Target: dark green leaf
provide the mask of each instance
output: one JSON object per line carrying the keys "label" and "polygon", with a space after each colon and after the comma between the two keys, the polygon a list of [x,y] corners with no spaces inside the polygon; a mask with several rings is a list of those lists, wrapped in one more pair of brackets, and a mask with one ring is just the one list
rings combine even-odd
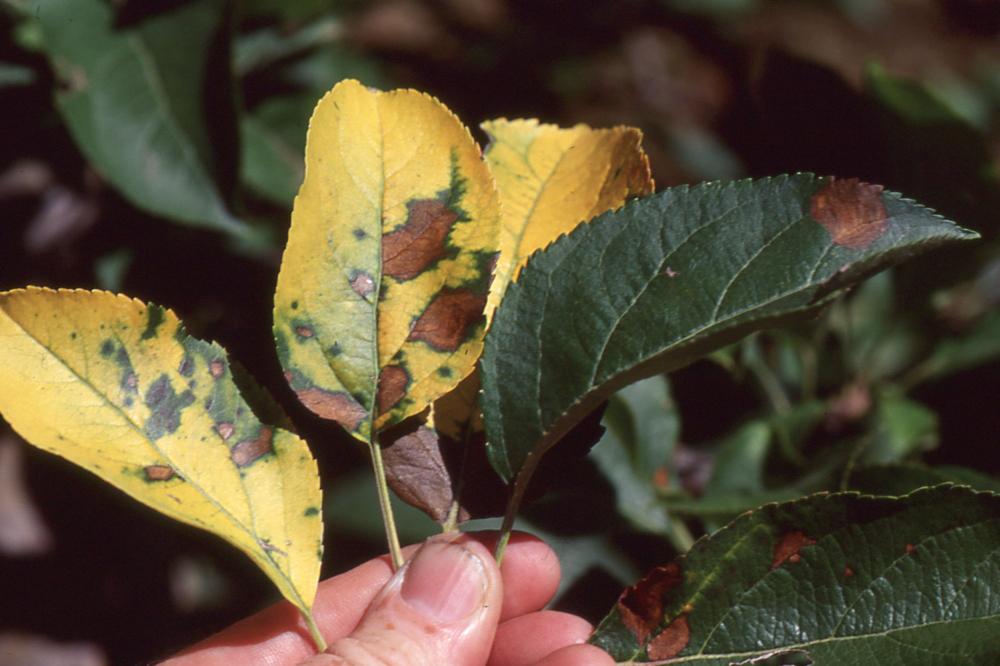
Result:
{"label": "dark green leaf", "polygon": [[871,381],[892,377],[910,365],[920,350],[917,333],[905,313],[897,311],[894,272],[888,271],[871,278],[846,300],[844,307],[831,310],[831,326],[842,342],[847,363],[854,376],[863,376]]}
{"label": "dark green leaf", "polygon": [[354,78],[369,86],[383,89],[392,87],[391,83],[381,71],[376,62],[343,47],[334,44],[316,50],[287,64],[277,74],[277,78],[284,82],[320,95],[328,89],[331,81],[337,81],[347,78]]}
{"label": "dark green leaf", "polygon": [[533,452],[539,456],[580,418],[614,391],[640,378],[679,367],[750,332],[811,315],[841,289],[914,254],[949,242],[976,237],[927,209],[898,195],[854,180],[839,180],[802,175],[674,188],[631,203],[582,226],[536,255],[507,292],[488,333],[482,364],[484,414],[492,464],[507,480],[515,476]]}
{"label": "dark green leaf", "polygon": [[920,452],[936,448],[938,441],[938,416],[930,409],[892,389],[883,389],[879,394],[875,411],[873,415],[874,427],[871,438],[860,452],[859,461],[868,464],[898,462],[912,457]]}
{"label": "dark green leaf", "polygon": [[240,123],[241,141],[241,179],[252,189],[276,203],[290,207],[304,176],[304,164],[305,134],[315,101],[310,94],[268,99],[243,116]]}
{"label": "dark green leaf", "polygon": [[662,536],[668,533],[670,520],[666,510],[658,500],[657,488],[677,486],[679,480],[670,477],[670,461],[679,432],[679,418],[671,399],[668,386],[663,377],[654,376],[623,389],[610,399],[604,418],[605,434],[591,454],[598,467],[615,489],[618,511],[636,527]]}
{"label": "dark green leaf", "polygon": [[291,32],[274,27],[268,27],[243,35],[236,41],[234,51],[234,67],[237,74],[243,76],[256,69],[321,45],[333,42],[341,38],[344,32],[343,22],[333,17],[327,16],[306,24],[302,29]]}
{"label": "dark green leaf", "polygon": [[917,367],[908,379],[910,384],[935,380],[995,359],[1000,356],[1000,312],[990,312],[969,331],[948,337],[939,342],[928,357]]}
{"label": "dark green leaf", "polygon": [[849,487],[858,491],[898,496],[904,495],[920,488],[948,482],[969,486],[976,490],[983,490],[1000,493],[1000,480],[968,468],[952,466],[939,466],[933,467],[913,462],[890,464],[879,464],[860,467],[852,471],[849,482]]}
{"label": "dark green leaf", "polygon": [[[226,180],[214,153],[203,103],[211,58],[219,56],[211,50],[223,25],[223,4],[215,0],[197,0],[125,26],[116,26],[111,7],[100,0],[54,0],[37,3],[35,14],[42,27],[45,47],[61,82],[56,102],[75,140],[93,165],[134,204],[149,211],[179,221],[242,235],[246,226],[229,212],[217,182]],[[213,118],[224,110],[213,108]]]}
{"label": "dark green leaf", "polygon": [[767,424],[759,421],[752,421],[739,429],[724,441],[715,456],[711,475],[705,489],[705,497],[730,493],[754,494],[764,490],[764,467],[772,439],[772,430]]}
{"label": "dark green leaf", "polygon": [[624,594],[590,639],[622,663],[648,662],[726,666],[781,651],[800,650],[817,666],[867,666],[878,664],[986,665],[1000,662],[1000,527],[1000,496],[952,486],[940,486],[900,498],[860,496],[853,493],[814,496],[794,502],[767,506],[741,517],[709,538],[699,540],[687,555],[657,569]]}

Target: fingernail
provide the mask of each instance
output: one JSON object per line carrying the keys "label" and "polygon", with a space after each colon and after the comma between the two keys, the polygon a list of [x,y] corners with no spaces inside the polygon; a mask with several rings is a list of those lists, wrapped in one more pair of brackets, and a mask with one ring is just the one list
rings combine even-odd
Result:
{"label": "fingernail", "polygon": [[406,603],[429,619],[439,622],[450,622],[465,618],[482,605],[486,593],[487,577],[483,562],[473,553],[460,545],[452,543],[430,542],[422,547],[408,565],[401,590],[401,596]]}

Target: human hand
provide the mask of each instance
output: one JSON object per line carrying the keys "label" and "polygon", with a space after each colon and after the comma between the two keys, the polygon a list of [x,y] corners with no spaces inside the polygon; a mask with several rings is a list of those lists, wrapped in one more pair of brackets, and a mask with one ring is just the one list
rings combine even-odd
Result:
{"label": "human hand", "polygon": [[317,655],[298,612],[285,601],[236,624],[166,662],[164,666],[206,666],[240,664],[296,665],[463,666],[613,666],[613,660],[602,650],[583,643],[593,629],[585,620],[565,613],[542,610],[555,593],[561,573],[554,552],[542,542],[525,534],[513,534],[500,569],[490,553],[496,533],[435,536],[422,545],[403,549],[409,561],[393,576],[387,557],[375,559],[320,584],[314,610],[315,619],[330,646],[327,654]]}

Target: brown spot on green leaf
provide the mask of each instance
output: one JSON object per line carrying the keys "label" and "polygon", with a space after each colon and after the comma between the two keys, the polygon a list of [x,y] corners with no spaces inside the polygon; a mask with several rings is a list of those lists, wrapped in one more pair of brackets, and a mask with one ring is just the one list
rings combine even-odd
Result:
{"label": "brown spot on green leaf", "polygon": [[459,218],[459,214],[447,207],[443,202],[436,200],[417,200],[407,203],[408,215],[406,223],[392,232],[385,234],[382,239],[382,272],[399,280],[409,280],[424,272],[430,265],[447,255],[445,240],[452,227]]}
{"label": "brown spot on green leaf", "polygon": [[444,290],[437,294],[414,324],[408,337],[412,341],[421,340],[440,351],[455,351],[469,336],[473,327],[483,320],[483,312],[487,299],[485,294],[479,295],[467,290]]}
{"label": "brown spot on green leaf", "polygon": [[314,387],[298,390],[296,394],[300,401],[309,409],[321,417],[336,421],[349,431],[355,432],[368,415],[367,410],[356,400],[346,392],[333,392]]}
{"label": "brown spot on green leaf", "polygon": [[809,214],[829,232],[835,244],[854,249],[860,249],[866,247],[884,234],[888,227],[888,215],[881,196],[883,187],[862,182],[855,178],[849,179],[839,179],[831,177],[826,185],[811,197]]}
{"label": "brown spot on green leaf", "polygon": [[376,399],[378,407],[380,413],[386,413],[402,399],[405,394],[407,385],[410,378],[405,369],[399,366],[385,366],[379,376]]}
{"label": "brown spot on green leaf", "polygon": [[175,473],[174,469],[168,465],[149,465],[144,468],[144,473],[147,481],[165,481],[174,477]]}
{"label": "brown spot on green leaf", "polygon": [[300,325],[295,327],[295,332],[298,337],[303,338],[311,338],[314,336],[314,332],[312,328],[304,325]]}
{"label": "brown spot on green leaf", "polygon": [[239,467],[246,467],[262,457],[273,451],[272,444],[272,438],[273,432],[271,428],[264,426],[260,430],[256,438],[242,441],[233,446],[230,452],[231,459]]}
{"label": "brown spot on green leaf", "polygon": [[225,372],[225,365],[222,360],[216,359],[210,362],[209,366],[210,372],[213,377],[217,379],[222,377]]}
{"label": "brown spot on green leaf", "polygon": [[682,583],[683,578],[680,566],[674,562],[654,569],[636,584],[624,590],[617,603],[617,608],[624,624],[635,636],[639,643],[643,644],[654,628],[658,626],[663,616],[664,594]]}
{"label": "brown spot on green leaf", "polygon": [[787,561],[794,563],[800,562],[799,550],[804,547],[814,545],[816,541],[800,531],[793,531],[784,535],[778,542],[775,547],[771,568],[773,570],[777,568]]}
{"label": "brown spot on green leaf", "polygon": [[228,440],[233,434],[235,429],[234,424],[227,422],[223,422],[216,425],[216,429],[217,433],[221,436],[223,440]]}
{"label": "brown spot on green leaf", "polygon": [[647,649],[647,656],[653,660],[665,660],[674,658],[686,647],[690,639],[690,628],[686,615],[681,615],[673,620],[665,629],[650,640]]}

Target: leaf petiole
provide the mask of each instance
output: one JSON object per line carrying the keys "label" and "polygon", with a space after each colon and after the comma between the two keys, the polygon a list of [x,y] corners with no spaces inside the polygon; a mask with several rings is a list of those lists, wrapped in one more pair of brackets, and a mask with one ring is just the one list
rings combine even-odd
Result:
{"label": "leaf petiole", "polygon": [[512,493],[507,505],[500,530],[500,534],[494,551],[494,555],[498,566],[502,563],[504,552],[509,540],[517,514],[523,501],[528,486],[542,456],[534,452],[527,457],[523,466],[516,476]]}
{"label": "leaf petiole", "polygon": [[369,444],[373,468],[377,486],[377,493],[391,559],[394,572],[404,564],[399,540],[390,499],[390,492],[388,486],[380,446],[376,435]]}
{"label": "leaf petiole", "polygon": [[306,611],[302,611],[302,616],[305,621],[310,634],[316,646],[318,654],[325,652],[328,646],[317,625],[311,612]]}

